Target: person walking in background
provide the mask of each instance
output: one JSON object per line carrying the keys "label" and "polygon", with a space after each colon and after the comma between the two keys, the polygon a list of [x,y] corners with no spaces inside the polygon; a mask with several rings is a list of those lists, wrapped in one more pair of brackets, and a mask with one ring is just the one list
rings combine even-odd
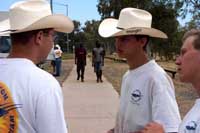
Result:
{"label": "person walking in background", "polygon": [[173,83],[171,79],[163,69],[153,60],[149,60],[147,52],[147,46],[149,42],[150,37],[167,38],[167,35],[161,31],[151,27],[152,19],[152,15],[148,12],[144,10],[135,8],[125,8],[120,11],[119,19],[108,18],[102,21],[99,27],[99,34],[103,37],[115,37],[115,42],[116,48],[118,55],[122,58],[126,58],[129,69],[124,75],[122,80],[120,101],[120,105],[115,126],[114,129],[109,130],[108,133],[133,133],[143,129],[146,124],[152,121],[156,121],[163,125],[165,132],[177,132],[181,120],[178,107],[175,96],[174,87]]}
{"label": "person walking in background", "polygon": [[1,31],[0,34],[10,34],[12,45],[10,53],[8,57],[0,60],[0,110],[0,133],[6,133],[10,132],[17,133],[68,133],[64,114],[62,90],[57,80],[49,73],[37,67],[36,64],[37,64],[45,60],[53,45],[55,31],[67,33],[72,32],[74,26],[72,21],[67,17],[63,15],[54,15],[51,13],[50,4],[44,0],[28,0],[26,1],[20,1],[13,4],[9,11],[9,20],[10,28],[5,31]]}
{"label": "person walking in background", "polygon": [[[182,47],[180,51],[180,55],[176,60],[176,65],[178,66],[177,71],[179,74],[180,81],[187,83],[191,83],[193,86],[199,97],[200,95],[200,66],[199,68],[200,60],[200,30],[194,29],[192,29],[185,33],[182,40],[183,42]],[[193,106],[183,119],[182,123],[180,124],[178,133],[200,133],[200,99],[198,98]],[[164,130],[162,125],[156,122],[151,122],[144,127],[144,129],[137,133],[164,133]]]}
{"label": "person walking in background", "polygon": [[93,49],[92,54],[92,65],[94,68],[94,70],[96,74],[97,80],[95,81],[99,82],[103,82],[102,77],[102,68],[104,65],[105,50],[101,47],[101,45],[97,40],[96,43],[96,47]]}
{"label": "person walking in background", "polygon": [[81,42],[78,48],[76,48],[75,53],[75,63],[77,66],[77,80],[79,80],[81,76],[81,83],[82,82],[84,82],[84,75],[86,63],[86,57],[87,53],[85,48],[84,47],[82,43]]}
{"label": "person walking in background", "polygon": [[57,43],[54,48],[55,63],[55,72],[54,76],[60,76],[61,72],[62,60],[62,52],[61,48]]}

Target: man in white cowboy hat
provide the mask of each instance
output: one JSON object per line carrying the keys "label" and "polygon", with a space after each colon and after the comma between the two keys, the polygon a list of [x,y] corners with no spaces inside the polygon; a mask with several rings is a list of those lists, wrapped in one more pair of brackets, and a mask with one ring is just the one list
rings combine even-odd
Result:
{"label": "man in white cowboy hat", "polygon": [[159,65],[153,60],[149,60],[147,56],[146,48],[150,37],[167,38],[167,35],[161,31],[153,28],[151,28],[152,18],[150,13],[144,10],[133,8],[126,8],[121,10],[119,20],[111,18],[108,18],[102,21],[99,27],[99,34],[103,37],[116,37],[116,49],[119,57],[126,58],[129,66],[129,70],[125,74],[123,77],[121,90],[120,105],[117,117],[115,128],[107,132],[110,133],[132,133],[137,131],[143,129],[146,124],[152,121],[158,122],[164,126],[165,132],[177,132],[180,121],[180,116],[174,93],[174,88],[173,83],[171,79]]}
{"label": "man in white cowboy hat", "polygon": [[46,59],[47,56],[53,45],[54,31],[69,33],[72,31],[74,26],[71,20],[67,17],[63,15],[53,15],[51,12],[49,3],[44,0],[30,0],[26,1],[21,1],[16,3],[11,6],[9,13],[10,28],[0,34],[9,33],[12,41],[12,49],[7,59],[0,59],[0,130],[1,133],[6,133],[10,132],[17,133],[67,133],[67,126],[65,122],[63,107],[63,98],[61,88],[56,79],[50,74],[40,69],[34,65]]}

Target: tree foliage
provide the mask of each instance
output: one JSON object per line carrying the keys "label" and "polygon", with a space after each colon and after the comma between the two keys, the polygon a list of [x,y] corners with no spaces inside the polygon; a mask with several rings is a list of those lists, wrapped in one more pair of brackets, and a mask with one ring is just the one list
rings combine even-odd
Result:
{"label": "tree foliage", "polygon": [[82,28],[82,29],[85,34],[86,39],[87,38],[85,41],[85,45],[87,46],[88,50],[92,51],[90,50],[94,49],[92,48],[95,47],[95,42],[99,40],[100,36],[99,37],[98,31],[99,21],[92,20],[90,21],[86,21],[85,23],[85,27]]}
{"label": "tree foliage", "polygon": [[[101,20],[109,17],[118,18],[121,10],[126,7],[131,7],[143,9],[149,11],[152,15],[152,27],[160,30],[164,32],[168,35],[168,40],[158,39],[152,39],[151,44],[151,48],[154,56],[160,55],[159,56],[164,59],[174,59],[175,55],[179,53],[179,50],[181,46],[181,39],[184,32],[189,29],[194,28],[200,28],[200,0],[141,0],[98,0],[97,9],[101,16]],[[64,50],[70,52],[73,50],[73,46],[77,46],[80,43],[84,43],[88,50],[91,50],[94,46],[97,40],[101,42],[106,49],[109,54],[115,51],[114,38],[101,38],[98,33],[98,28],[100,21],[91,20],[86,22],[82,28],[79,21],[74,21],[75,28],[73,32],[69,34],[58,33],[57,36],[56,43],[59,43]],[[185,27],[181,27],[176,19],[179,17],[185,18],[188,14],[192,15],[192,20],[187,23]]]}
{"label": "tree foliage", "polygon": [[192,16],[192,20],[191,21],[187,23],[186,27],[187,29],[196,28],[200,28],[200,0],[179,0],[181,1],[183,5],[181,14],[182,18],[184,18],[188,15],[186,14],[190,14]]}
{"label": "tree foliage", "polygon": [[55,43],[58,43],[61,47],[64,52],[73,52],[73,47],[74,47],[80,42],[85,39],[85,35],[84,34],[81,30],[81,25],[79,21],[74,20],[73,22],[74,24],[74,28],[73,32],[68,34],[66,33],[57,33],[57,37],[56,38]]}
{"label": "tree foliage", "polygon": [[171,59],[177,52],[177,46],[179,42],[174,38],[176,35],[179,24],[177,20],[177,18],[180,14],[179,13],[182,9],[183,3],[177,0],[143,0],[142,2],[139,0],[98,0],[99,4],[97,6],[99,13],[102,17],[102,19],[109,17],[119,18],[118,17],[121,10],[122,9],[126,7],[131,7],[143,9],[148,11],[152,14],[153,18],[152,23],[152,27],[159,29],[167,34],[169,38],[166,42],[166,40],[157,39],[153,39],[151,47],[154,54],[158,54],[162,57],[163,56],[167,59]]}

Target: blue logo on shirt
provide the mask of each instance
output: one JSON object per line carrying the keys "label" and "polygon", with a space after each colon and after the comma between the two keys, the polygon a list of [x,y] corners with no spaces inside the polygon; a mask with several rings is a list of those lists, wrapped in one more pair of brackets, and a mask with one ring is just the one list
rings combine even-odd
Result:
{"label": "blue logo on shirt", "polygon": [[18,108],[22,108],[21,107],[22,104],[0,104],[0,117],[2,117],[8,114],[9,112],[10,111]]}
{"label": "blue logo on shirt", "polygon": [[196,122],[195,121],[191,121],[186,125],[186,129],[189,130],[196,130],[197,126]]}
{"label": "blue logo on shirt", "polygon": [[131,102],[135,104],[139,104],[138,103],[141,99],[142,95],[140,90],[134,90],[131,95]]}

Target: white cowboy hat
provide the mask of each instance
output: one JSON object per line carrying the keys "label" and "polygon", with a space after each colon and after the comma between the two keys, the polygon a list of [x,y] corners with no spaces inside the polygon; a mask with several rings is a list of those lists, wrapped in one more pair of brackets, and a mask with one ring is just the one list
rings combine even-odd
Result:
{"label": "white cowboy hat", "polygon": [[9,13],[9,24],[10,28],[3,32],[6,33],[17,33],[35,30],[42,29],[53,28],[55,31],[69,33],[73,31],[74,27],[73,22],[67,17],[63,15],[59,14],[53,14],[51,13],[50,4],[45,0],[26,0],[28,1],[23,1],[17,2],[11,6]]}
{"label": "white cowboy hat", "polygon": [[144,10],[133,8],[123,8],[120,13],[119,20],[112,18],[108,18],[102,21],[100,25],[98,30],[99,34],[103,37],[110,37],[128,35],[148,35],[152,37],[165,38],[167,38],[167,35],[161,31],[153,28],[151,28],[152,19],[152,15],[148,12]]}
{"label": "white cowboy hat", "polygon": [[[0,22],[0,31],[4,31],[8,29],[10,26],[9,25],[9,21],[10,20],[6,19]],[[9,34],[1,34],[0,32],[0,36],[9,36]]]}
{"label": "white cowboy hat", "polygon": [[57,44],[54,46],[57,47],[59,49],[61,49],[61,47]]}

